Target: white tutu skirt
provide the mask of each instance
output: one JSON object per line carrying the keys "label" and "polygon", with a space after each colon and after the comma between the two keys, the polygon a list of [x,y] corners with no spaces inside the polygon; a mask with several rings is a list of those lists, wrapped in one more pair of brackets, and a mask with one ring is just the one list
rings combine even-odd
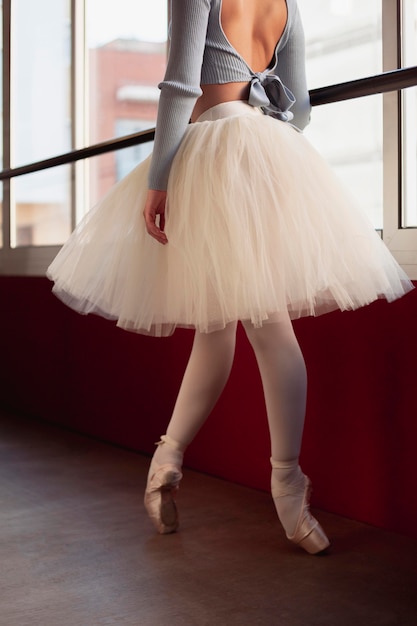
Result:
{"label": "white tutu skirt", "polygon": [[124,329],[159,336],[170,335],[176,327],[190,327],[206,332],[220,329],[233,320],[250,320],[256,327],[274,319],[276,313],[288,310],[292,318],[360,307],[382,297],[391,302],[414,287],[363,214],[326,163],[303,136],[288,124],[269,117],[243,102],[231,102],[215,106],[189,126],[172,165],[169,181],[166,232],[169,244],[161,245],[146,233],[143,215],[150,158],[140,164],[111,190],[78,226],[50,266],[47,275],[54,283],[54,293],[79,313],[96,313],[114,320]]}

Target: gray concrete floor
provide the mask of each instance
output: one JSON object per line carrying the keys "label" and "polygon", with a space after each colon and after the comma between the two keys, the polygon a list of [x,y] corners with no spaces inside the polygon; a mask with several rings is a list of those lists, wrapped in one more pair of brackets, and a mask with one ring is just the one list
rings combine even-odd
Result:
{"label": "gray concrete floor", "polygon": [[173,536],[156,535],[141,505],[149,459],[43,423],[3,414],[0,419],[0,626],[247,626],[415,626],[417,622],[417,541],[320,511],[316,513],[332,540],[332,550],[328,556],[312,557],[288,543],[277,521],[270,495],[186,470],[179,496],[181,531]]}

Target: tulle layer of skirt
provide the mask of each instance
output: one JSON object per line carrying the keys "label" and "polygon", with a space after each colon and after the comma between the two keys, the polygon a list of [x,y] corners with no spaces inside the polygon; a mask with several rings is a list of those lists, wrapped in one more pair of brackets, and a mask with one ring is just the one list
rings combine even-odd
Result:
{"label": "tulle layer of skirt", "polygon": [[346,189],[342,187],[331,169],[304,137],[289,125],[271,118],[242,102],[217,105],[188,128],[170,171],[166,228],[169,244],[162,246],[146,233],[143,216],[150,157],[140,164],[111,190],[105,198],[82,221],[48,269],[48,277],[55,282],[54,293],[79,313],[96,313],[117,321],[118,325],[128,330],[160,336],[171,334],[176,327],[191,327],[207,332],[223,328],[230,320],[250,320],[256,327],[271,321],[276,313],[288,310],[292,318],[308,315],[316,315],[336,309],[346,310],[358,308],[380,298],[392,301],[411,289],[412,285]]}

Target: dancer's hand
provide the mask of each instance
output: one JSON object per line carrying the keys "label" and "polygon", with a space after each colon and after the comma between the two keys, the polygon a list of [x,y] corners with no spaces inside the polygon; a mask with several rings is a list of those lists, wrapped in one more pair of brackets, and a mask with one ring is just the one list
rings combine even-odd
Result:
{"label": "dancer's hand", "polygon": [[[165,191],[149,189],[148,192],[144,210],[143,213],[148,234],[150,235],[160,243],[165,244],[169,242],[164,232],[165,222],[165,212],[167,192]],[[159,224],[157,224],[157,215],[159,215]]]}

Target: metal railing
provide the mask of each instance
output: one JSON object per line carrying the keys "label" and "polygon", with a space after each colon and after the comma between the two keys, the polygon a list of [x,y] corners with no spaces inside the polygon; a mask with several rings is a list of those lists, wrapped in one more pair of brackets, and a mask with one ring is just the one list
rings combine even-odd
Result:
{"label": "metal railing", "polygon": [[[312,106],[316,106],[366,96],[400,90],[417,85],[417,66],[406,68],[398,69],[373,76],[311,90],[310,95]],[[60,155],[18,167],[3,170],[0,174],[0,181],[70,163],[148,142],[154,140],[155,128],[119,138],[106,141],[84,148],[70,151]]]}

